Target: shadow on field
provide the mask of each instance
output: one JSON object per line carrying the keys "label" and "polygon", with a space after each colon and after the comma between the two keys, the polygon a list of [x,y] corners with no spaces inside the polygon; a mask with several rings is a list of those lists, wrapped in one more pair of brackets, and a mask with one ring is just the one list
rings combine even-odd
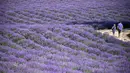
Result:
{"label": "shadow on field", "polygon": [[129,37],[130,39],[130,33],[126,35]]}
{"label": "shadow on field", "polygon": [[[92,25],[94,28],[99,29],[107,29],[105,28],[110,29],[112,29],[110,28],[114,25],[112,24],[116,24],[116,25],[120,22],[112,21],[100,21],[102,22],[94,21],[89,21],[91,22],[82,21],[84,22],[80,21],[73,21],[75,22],[70,22],[66,24],[69,25],[81,25],[79,24],[88,25]],[[130,22],[126,21],[121,21],[125,29],[126,28],[130,28]]]}

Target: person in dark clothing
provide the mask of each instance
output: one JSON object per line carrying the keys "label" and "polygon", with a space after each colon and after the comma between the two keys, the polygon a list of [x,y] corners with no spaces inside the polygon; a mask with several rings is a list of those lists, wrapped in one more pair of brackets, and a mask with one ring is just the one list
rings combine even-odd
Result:
{"label": "person in dark clothing", "polygon": [[117,27],[118,33],[118,37],[120,37],[120,35],[123,29],[123,25],[120,21],[120,23],[118,23]]}
{"label": "person in dark clothing", "polygon": [[114,24],[112,28],[113,35],[115,35],[116,29],[116,24]]}

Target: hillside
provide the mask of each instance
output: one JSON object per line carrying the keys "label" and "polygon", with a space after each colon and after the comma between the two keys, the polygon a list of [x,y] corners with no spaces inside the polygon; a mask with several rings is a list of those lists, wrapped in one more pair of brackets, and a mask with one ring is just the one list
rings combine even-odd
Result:
{"label": "hillside", "polygon": [[0,73],[129,73],[130,71],[130,42],[124,42],[107,35],[108,34],[102,34],[98,32],[95,31],[91,26],[77,25],[39,25],[41,24],[33,25],[29,25],[23,24],[21,25],[0,25],[0,57]]}
{"label": "hillside", "polygon": [[[107,0],[54,0],[33,0],[3,0],[5,1],[0,1],[0,24],[6,24],[4,23],[11,24],[16,24],[20,23],[25,24],[65,24],[63,23],[70,24],[74,24],[78,23],[78,24],[82,23],[87,24],[96,24],[102,22],[117,22],[122,21],[129,22],[130,24],[130,1],[128,0]],[[110,24],[111,23],[107,24],[110,25]],[[128,23],[127,25],[129,25]]]}
{"label": "hillside", "polygon": [[[125,22],[124,27],[130,27],[129,22],[130,24],[130,1],[128,0],[72,0],[0,0],[0,73],[130,73],[130,41],[119,40],[118,38],[111,36],[111,32],[107,33],[101,33],[94,29],[105,28],[111,28],[113,23],[121,22]],[[129,29],[127,33],[126,35],[129,36]]]}

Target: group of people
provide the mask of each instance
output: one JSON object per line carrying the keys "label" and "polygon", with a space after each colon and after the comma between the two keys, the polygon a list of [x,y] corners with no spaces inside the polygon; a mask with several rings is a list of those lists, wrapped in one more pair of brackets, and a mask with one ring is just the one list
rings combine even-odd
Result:
{"label": "group of people", "polygon": [[116,28],[116,24],[114,24],[112,28],[113,36],[115,33],[117,28],[118,34],[118,37],[120,37],[120,35],[123,29],[123,25],[120,21],[120,24],[119,22]]}

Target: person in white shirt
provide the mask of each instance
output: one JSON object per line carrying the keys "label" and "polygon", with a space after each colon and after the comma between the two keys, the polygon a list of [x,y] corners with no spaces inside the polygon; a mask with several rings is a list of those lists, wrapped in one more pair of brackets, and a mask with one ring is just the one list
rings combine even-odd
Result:
{"label": "person in white shirt", "polygon": [[114,24],[112,28],[112,32],[114,36],[115,35],[116,29],[116,24]]}
{"label": "person in white shirt", "polygon": [[120,21],[120,23],[118,23],[117,28],[118,32],[118,36],[119,38],[121,33],[123,30],[123,25]]}

